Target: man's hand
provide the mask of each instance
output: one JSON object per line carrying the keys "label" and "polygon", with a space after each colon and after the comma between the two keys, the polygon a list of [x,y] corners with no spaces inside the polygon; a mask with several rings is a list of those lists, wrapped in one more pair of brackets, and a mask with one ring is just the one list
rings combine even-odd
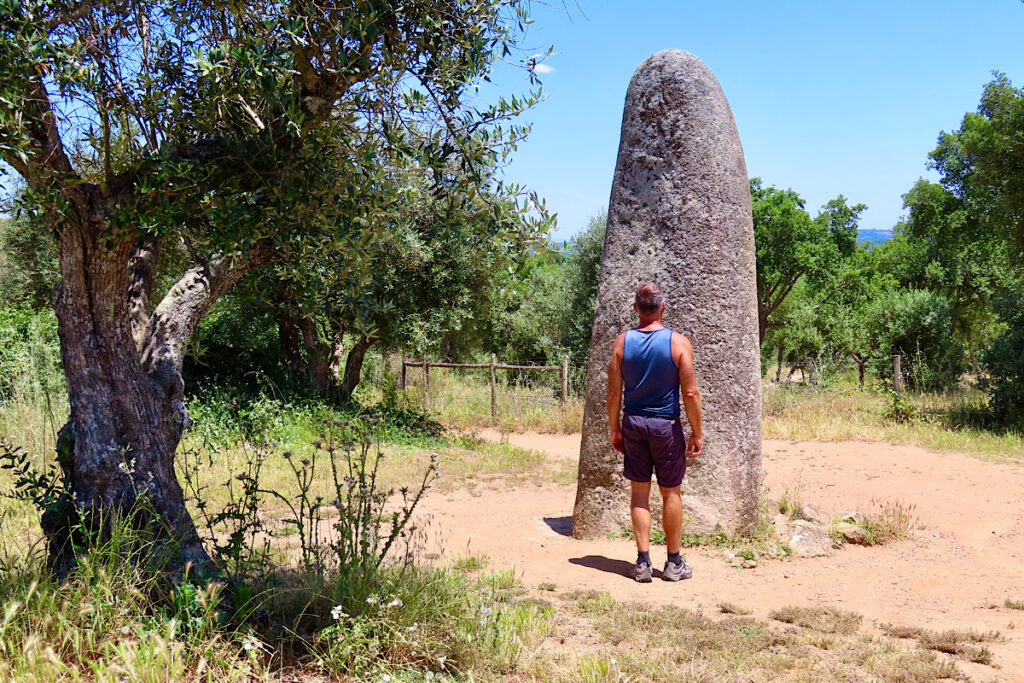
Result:
{"label": "man's hand", "polygon": [[610,440],[612,448],[619,453],[624,453],[622,433],[620,428],[612,427],[610,429]]}
{"label": "man's hand", "polygon": [[698,435],[691,435],[691,436],[687,443],[686,453],[688,458],[694,458],[698,457],[702,454],[703,440],[702,434]]}

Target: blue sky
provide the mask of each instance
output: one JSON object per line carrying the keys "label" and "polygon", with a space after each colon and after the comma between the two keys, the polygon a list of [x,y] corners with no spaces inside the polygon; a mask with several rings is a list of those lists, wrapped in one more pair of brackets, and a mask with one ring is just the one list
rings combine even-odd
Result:
{"label": "blue sky", "polygon": [[[749,171],[773,185],[794,188],[805,200],[813,215],[826,200],[841,193],[869,206],[860,227],[888,230],[903,214],[901,197],[921,176],[935,178],[924,166],[940,131],[956,129],[965,111],[976,109],[982,88],[994,69],[1006,73],[1018,87],[1024,84],[1024,4],[1019,0],[982,0],[978,2],[761,2],[569,1],[566,8],[535,4],[527,47],[536,53],[553,44],[556,53],[546,63],[552,70],[542,76],[548,98],[525,116],[534,126],[532,135],[517,151],[505,177],[537,190],[560,219],[554,238],[564,241],[583,228],[588,217],[606,209],[617,150],[624,95],[633,71],[649,55],[666,48],[682,48],[700,57],[718,77],[735,115]],[[503,92],[524,92],[528,86],[521,73],[500,69],[494,74]]]}

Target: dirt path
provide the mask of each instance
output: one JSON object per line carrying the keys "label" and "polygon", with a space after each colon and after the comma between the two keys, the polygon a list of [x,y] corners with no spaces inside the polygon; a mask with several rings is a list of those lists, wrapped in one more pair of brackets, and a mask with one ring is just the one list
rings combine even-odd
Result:
{"label": "dirt path", "polygon": [[[527,588],[553,582],[559,590],[594,589],[608,592],[617,599],[669,603],[713,613],[720,600],[735,603],[764,618],[770,609],[791,605],[835,605],[864,615],[869,626],[889,622],[937,629],[966,628],[1001,631],[1007,640],[992,645],[998,670],[976,665],[961,666],[973,677],[1024,682],[1024,611],[990,608],[1008,598],[1024,601],[1024,466],[988,462],[956,453],[937,453],[914,447],[861,442],[834,443],[765,441],[764,448],[765,483],[776,497],[787,488],[801,491],[801,498],[832,512],[866,508],[873,498],[913,504],[922,526],[913,539],[879,547],[848,546],[828,557],[761,562],[756,569],[734,569],[719,550],[687,550],[688,561],[694,568],[694,579],[680,583],[637,584],[625,577],[635,555],[630,541],[602,539],[578,541],[568,536],[576,487],[541,483],[508,488],[500,478],[486,485],[429,496],[422,506],[445,532],[444,555],[457,556],[469,552],[489,555],[493,567],[515,566]],[[545,451],[554,459],[577,459],[580,435],[527,434],[507,435],[513,444]],[[655,565],[664,561],[662,548],[654,548]],[[500,439],[498,432],[484,432],[484,438]]]}

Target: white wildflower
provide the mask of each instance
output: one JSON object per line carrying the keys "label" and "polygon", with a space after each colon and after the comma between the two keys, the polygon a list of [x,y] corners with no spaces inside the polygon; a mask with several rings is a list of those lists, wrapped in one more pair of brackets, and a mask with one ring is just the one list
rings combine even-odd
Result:
{"label": "white wildflower", "polygon": [[249,652],[257,651],[262,650],[262,644],[254,635],[250,634],[247,637],[242,646],[244,651]]}
{"label": "white wildflower", "polygon": [[388,603],[387,602],[387,607],[400,607],[404,605],[401,599],[396,597]]}
{"label": "white wildflower", "polygon": [[391,676],[388,674],[383,674],[382,679],[385,683],[391,681]]}
{"label": "white wildflower", "polygon": [[122,626],[120,630],[123,635],[128,635],[131,633],[131,629],[129,626],[125,625],[126,626]]}
{"label": "white wildflower", "polygon": [[379,599],[376,595],[372,595],[372,596],[367,597],[365,601],[366,603],[371,605],[375,605],[379,603]]}
{"label": "white wildflower", "polygon": [[343,610],[343,606],[339,604],[333,607],[331,611],[332,620],[337,621],[348,616]]}

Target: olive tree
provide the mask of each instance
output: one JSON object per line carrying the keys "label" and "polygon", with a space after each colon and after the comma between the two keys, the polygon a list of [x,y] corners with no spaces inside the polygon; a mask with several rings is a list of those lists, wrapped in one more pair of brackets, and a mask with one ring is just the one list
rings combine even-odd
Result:
{"label": "olive tree", "polygon": [[[533,96],[485,105],[468,97],[496,60],[512,53],[528,19],[520,0],[347,0],[343,2],[187,2],[116,0],[105,2],[2,0],[0,12],[0,157],[27,185],[21,208],[44,219],[56,243],[60,276],[55,305],[71,414],[59,437],[58,456],[68,491],[43,513],[42,524],[58,574],[75,562],[74,548],[103,533],[112,517],[130,512],[171,543],[177,567],[190,562],[200,572],[213,568],[189,517],[174,469],[174,452],[189,423],[181,374],[183,348],[211,304],[250,271],[277,262],[293,262],[334,246],[361,228],[368,214],[394,206],[382,157],[415,154],[442,194],[471,195],[506,145],[522,133],[521,128],[495,125],[530,104]],[[154,261],[168,243],[181,245],[187,262],[165,293],[154,290]],[[446,173],[455,163],[471,182],[454,187]]]}

